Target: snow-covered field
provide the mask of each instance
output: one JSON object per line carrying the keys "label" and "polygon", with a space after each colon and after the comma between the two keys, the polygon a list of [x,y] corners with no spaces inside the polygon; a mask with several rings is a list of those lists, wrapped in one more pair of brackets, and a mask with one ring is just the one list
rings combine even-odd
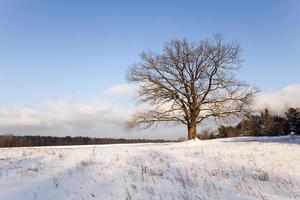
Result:
{"label": "snow-covered field", "polygon": [[296,137],[292,140],[288,137],[276,138],[238,138],[207,141],[190,141],[178,143],[156,144],[142,144],[87,146],[57,147],[23,148],[14,148],[0,149],[0,200],[28,199],[33,200],[57,200],[72,199],[76,200],[101,199],[105,200],[114,199],[142,200],[151,199],[232,199],[300,199],[300,137]]}

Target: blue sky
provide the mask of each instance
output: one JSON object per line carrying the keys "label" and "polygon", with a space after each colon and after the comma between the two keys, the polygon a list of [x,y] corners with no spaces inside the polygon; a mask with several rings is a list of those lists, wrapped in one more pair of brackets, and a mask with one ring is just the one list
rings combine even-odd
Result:
{"label": "blue sky", "polygon": [[[92,97],[103,96],[103,92],[114,85],[124,83],[124,78],[127,68],[138,60],[138,55],[144,50],[150,49],[154,51],[159,51],[163,43],[175,38],[185,38],[195,41],[208,37],[215,33],[221,33],[229,40],[236,40],[242,45],[244,63],[240,74],[240,78],[256,85],[264,91],[272,89],[279,90],[289,85],[299,84],[300,64],[300,1],[294,0],[263,0],[242,1],[238,0],[218,1],[102,1],[89,1],[53,0],[49,1],[19,0],[0,0],[0,106],[9,107],[22,107],[33,108],[42,103],[68,97],[77,102],[87,102]],[[103,97],[114,103],[120,101],[114,97]]]}

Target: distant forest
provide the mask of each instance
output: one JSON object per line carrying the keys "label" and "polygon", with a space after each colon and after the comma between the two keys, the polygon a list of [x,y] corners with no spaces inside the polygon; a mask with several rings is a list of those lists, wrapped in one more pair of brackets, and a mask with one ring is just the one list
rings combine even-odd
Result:
{"label": "distant forest", "polygon": [[159,140],[139,139],[128,139],[120,138],[122,139],[106,138],[101,138],[79,137],[72,137],[68,136],[64,137],[40,136],[24,136],[4,135],[0,135],[0,147],[21,147],[44,146],[52,146],[75,145],[84,145],[107,144],[115,144],[138,143],[158,143],[169,142],[166,140]]}
{"label": "distant forest", "polygon": [[197,136],[201,139],[209,139],[222,138],[244,136],[280,136],[287,135],[291,134],[300,135],[300,108],[291,108],[287,109],[285,113],[281,115],[277,114],[273,114],[270,110],[266,108],[266,109],[258,114],[250,114],[246,116],[235,126],[221,126],[216,130],[205,129]]}

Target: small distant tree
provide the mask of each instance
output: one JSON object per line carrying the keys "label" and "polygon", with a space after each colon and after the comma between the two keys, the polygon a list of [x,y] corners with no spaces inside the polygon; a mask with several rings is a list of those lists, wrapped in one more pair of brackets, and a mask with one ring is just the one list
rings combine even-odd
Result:
{"label": "small distant tree", "polygon": [[234,117],[248,110],[249,106],[252,102],[255,94],[258,90],[252,87],[247,83],[237,80],[235,73],[240,66],[241,62],[240,55],[240,46],[235,42],[225,42],[220,35],[216,35],[212,40],[203,40],[197,43],[190,42],[186,40],[173,40],[165,45],[161,54],[155,54],[149,51],[141,53],[141,60],[128,70],[127,77],[128,81],[139,85],[137,100],[138,103],[145,103],[150,107],[146,111],[137,113],[128,123],[128,128],[148,128],[155,124],[162,122],[170,122],[181,123],[187,126],[188,134],[188,139],[194,139],[197,133],[196,129],[198,124],[209,118],[222,119],[230,117]]}
{"label": "small distant tree", "polygon": [[269,110],[270,109],[265,108],[263,113],[262,111],[261,114],[261,119],[262,125],[261,123],[262,129],[262,133],[260,134],[267,135],[272,135],[272,127],[274,126],[273,121],[273,117]]}
{"label": "small distant tree", "polygon": [[275,115],[272,117],[273,119],[271,130],[272,135],[275,136],[285,135],[288,134],[288,128],[286,118],[283,117],[278,115]]}
{"label": "small distant tree", "polygon": [[202,130],[200,134],[198,136],[199,139],[202,140],[206,140],[215,139],[216,137],[215,132],[210,129],[205,129],[203,130]]}
{"label": "small distant tree", "polygon": [[219,127],[218,130],[218,135],[216,135],[220,138],[227,138],[228,136],[227,130],[225,126],[223,126],[223,125]]}
{"label": "small distant tree", "polygon": [[296,134],[300,134],[300,112],[298,108],[289,108],[287,112],[285,113],[287,122],[288,130],[289,133],[293,133],[292,132]]}
{"label": "small distant tree", "polygon": [[257,115],[248,115],[247,117],[240,122],[238,126],[237,126],[240,131],[242,135],[249,136],[260,136],[262,134],[262,130],[261,126],[262,122],[261,117]]}
{"label": "small distant tree", "polygon": [[238,129],[234,127],[230,126],[220,126],[218,129],[218,133],[217,137],[222,138],[232,137],[236,137],[240,135],[240,133]]}

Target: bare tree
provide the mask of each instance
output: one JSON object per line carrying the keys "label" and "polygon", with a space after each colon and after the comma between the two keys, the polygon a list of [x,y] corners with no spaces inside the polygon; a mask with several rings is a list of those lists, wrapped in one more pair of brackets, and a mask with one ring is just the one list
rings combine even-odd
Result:
{"label": "bare tree", "polygon": [[235,74],[241,64],[240,53],[240,46],[235,42],[224,42],[220,35],[215,35],[212,40],[206,39],[197,43],[193,43],[186,40],[173,40],[165,45],[161,54],[155,54],[149,51],[141,53],[141,61],[130,68],[127,74],[127,80],[133,83],[137,83],[139,87],[137,98],[137,103],[146,103],[149,109],[145,111],[137,113],[132,120],[128,122],[128,128],[148,128],[155,124],[162,122],[169,122],[182,123],[186,125],[188,129],[188,139],[194,139],[196,136],[196,128],[199,123],[208,118],[222,119],[235,116],[247,110],[254,99],[254,95],[258,90],[252,87],[247,83],[237,80]]}

